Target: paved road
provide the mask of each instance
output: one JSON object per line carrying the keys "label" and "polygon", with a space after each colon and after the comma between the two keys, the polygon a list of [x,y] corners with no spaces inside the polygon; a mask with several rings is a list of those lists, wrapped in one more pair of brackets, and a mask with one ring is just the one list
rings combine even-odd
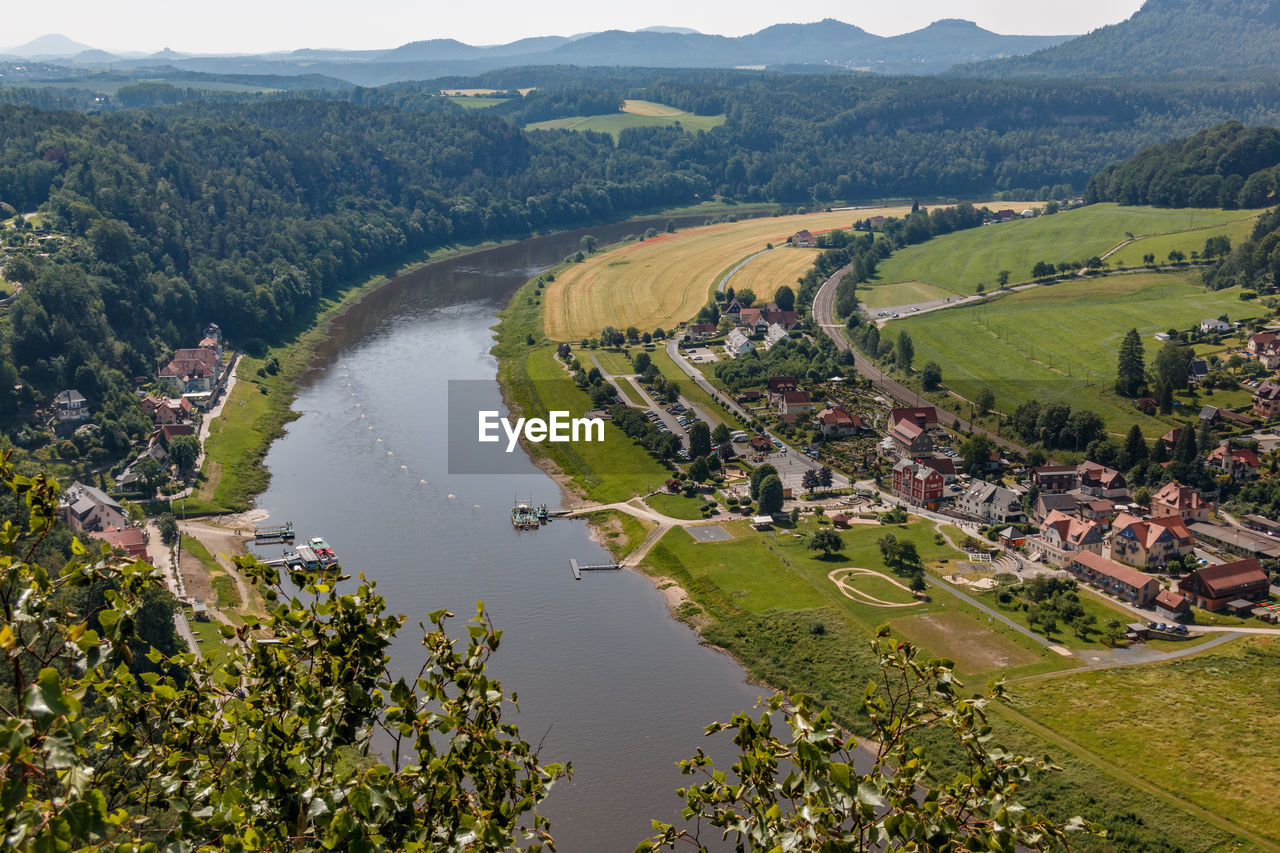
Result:
{"label": "paved road", "polygon": [[[834,341],[839,349],[851,352],[854,357],[856,370],[862,376],[869,378],[874,386],[905,405],[914,407],[935,406],[935,404],[894,380],[856,350],[843,334],[843,326],[835,322],[834,299],[839,283],[852,267],[846,266],[832,275],[819,290],[814,300],[814,319],[825,334]],[[972,425],[944,409],[937,408],[940,423],[961,431],[975,430],[985,434],[1001,447],[1026,454],[1026,449],[992,432]]]}
{"label": "paved road", "polygon": [[590,353],[591,360],[600,371],[603,378],[610,383],[624,400],[638,397],[642,406],[658,414],[662,422],[681,442],[681,446],[687,450],[688,446],[688,436],[676,417],[665,409],[663,405],[645,392],[640,382],[630,382],[623,385],[622,379],[636,379],[636,374],[625,374],[617,375],[609,373],[600,363],[595,353]]}
{"label": "paved road", "polygon": [[[791,487],[794,493],[799,494],[802,490],[801,481],[806,470],[820,470],[822,464],[783,442],[782,449],[768,455],[766,460],[777,468],[784,485]],[[722,407],[748,421],[753,420],[754,416],[713,386],[687,359],[679,349],[677,338],[667,343],[667,353],[677,365]],[[833,469],[833,487],[839,489],[848,488],[852,485],[849,477]],[[780,440],[766,430],[764,434],[771,441]]]}

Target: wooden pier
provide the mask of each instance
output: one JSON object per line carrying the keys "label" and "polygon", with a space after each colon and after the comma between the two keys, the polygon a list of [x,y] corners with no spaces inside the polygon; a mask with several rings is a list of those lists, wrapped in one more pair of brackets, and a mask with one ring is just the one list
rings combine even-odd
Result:
{"label": "wooden pier", "polygon": [[614,571],[619,570],[623,567],[615,562],[603,564],[585,565],[580,565],[576,560],[571,558],[570,561],[570,567],[575,579],[580,580],[582,571]]}

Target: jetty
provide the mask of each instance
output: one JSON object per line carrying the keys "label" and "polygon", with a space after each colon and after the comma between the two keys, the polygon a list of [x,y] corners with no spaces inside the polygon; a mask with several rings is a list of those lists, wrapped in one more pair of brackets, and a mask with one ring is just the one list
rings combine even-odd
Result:
{"label": "jetty", "polygon": [[287,522],[283,525],[270,527],[260,527],[255,530],[255,544],[270,544],[288,542],[295,540],[295,530],[292,522]]}
{"label": "jetty", "polygon": [[616,571],[621,569],[622,565],[616,562],[588,565],[580,565],[576,559],[569,558],[570,567],[575,579],[580,580],[584,571]]}

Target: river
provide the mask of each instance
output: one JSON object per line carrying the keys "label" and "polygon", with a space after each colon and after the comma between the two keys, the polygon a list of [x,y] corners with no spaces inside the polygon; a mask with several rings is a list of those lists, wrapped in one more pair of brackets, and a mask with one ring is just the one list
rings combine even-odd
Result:
{"label": "river", "polygon": [[266,456],[272,485],[257,501],[277,521],[293,520],[302,537],[324,536],[340,556],[345,569],[374,579],[393,610],[409,616],[392,654],[395,670],[416,673],[422,654],[417,626],[427,612],[444,607],[458,615],[450,633],[461,636],[480,599],[504,635],[490,669],[520,701],[516,720],[525,739],[542,746],[542,760],[573,762],[573,780],[557,784],[545,808],[561,851],[630,851],[650,833],[650,819],[677,821],[681,804],[674,790],[686,781],[675,765],[704,744],[704,725],[754,705],[765,689],[746,683],[744,670],[732,658],[699,644],[694,631],[670,618],[662,596],[645,577],[630,571],[571,575],[568,559],[596,562],[609,558],[581,522],[560,520],[533,532],[516,532],[508,513],[515,496],[555,507],[563,502],[557,484],[524,457],[518,476],[449,476],[445,450],[446,384],[449,379],[493,380],[492,408],[500,408],[492,346],[495,315],[519,285],[575,251],[584,232],[606,243],[662,222],[626,223],[542,237],[425,265],[379,288],[339,319],[301,383],[295,407],[301,414]]}

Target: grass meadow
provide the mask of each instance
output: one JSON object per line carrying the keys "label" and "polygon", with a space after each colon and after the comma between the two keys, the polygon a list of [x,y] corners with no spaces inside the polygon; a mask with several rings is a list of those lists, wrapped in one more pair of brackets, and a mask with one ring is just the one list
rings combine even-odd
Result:
{"label": "grass meadow", "polygon": [[1012,689],[1014,708],[1088,750],[1124,766],[1154,786],[1183,797],[1273,841],[1280,842],[1280,823],[1276,823],[1273,792],[1280,789],[1280,741],[1268,733],[1280,712],[1280,637],[1259,636],[1220,646],[1190,658],[1148,666],[1070,674],[1016,684]]}
{"label": "grass meadow", "polygon": [[[895,253],[880,266],[875,283],[926,282],[963,294],[975,293],[980,282],[988,291],[995,288],[999,271],[1009,270],[1011,282],[1030,280],[1032,267],[1041,260],[1053,263],[1082,260],[1108,252],[1126,240],[1128,234],[1140,237],[1204,228],[1256,218],[1254,213],[1208,209],[1166,209],[1097,204],[1052,215],[986,226],[944,235]],[[1213,230],[1196,230],[1186,243],[1198,251]],[[1137,252],[1139,262],[1144,251]]]}
{"label": "grass meadow", "polygon": [[1212,292],[1176,273],[1139,273],[1073,281],[1009,294],[987,302],[891,321],[884,332],[894,337],[900,329],[909,333],[915,345],[915,364],[935,361],[941,365],[944,385],[971,401],[985,385],[995,393],[996,409],[1009,415],[1023,400],[1059,401],[1094,409],[1106,420],[1110,431],[1124,433],[1136,422],[1150,439],[1166,432],[1168,423],[1139,413],[1131,401],[1117,396],[1113,389],[1118,347],[1128,329],[1137,327],[1146,343],[1147,364],[1153,363],[1158,346],[1153,333],[1173,327],[1185,328],[1205,317],[1226,313],[1234,319],[1256,316],[1267,310],[1255,302],[1240,302],[1237,289]]}

